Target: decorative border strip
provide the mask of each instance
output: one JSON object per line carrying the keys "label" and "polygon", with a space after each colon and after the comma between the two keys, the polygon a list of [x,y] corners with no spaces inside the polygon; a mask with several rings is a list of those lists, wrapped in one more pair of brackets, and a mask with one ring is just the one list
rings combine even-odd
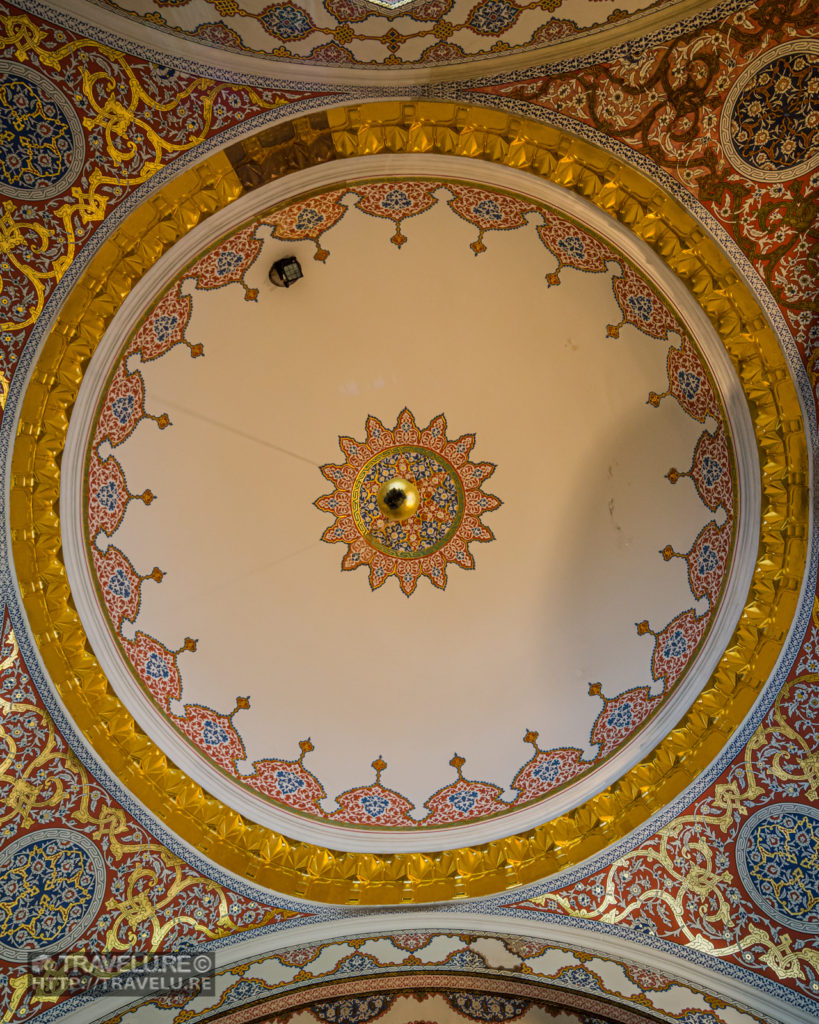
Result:
{"label": "decorative border strip", "polygon": [[[359,976],[353,979],[333,981],[233,1007],[228,1004],[225,1010],[208,1018],[230,1024],[249,1024],[273,1018],[285,1024],[293,1014],[315,1005],[366,994],[413,995],[417,1000],[432,995],[460,996],[479,993],[503,999],[527,999],[544,1010],[570,1008],[582,1014],[606,1014],[599,1024],[644,1024],[658,1020],[653,1013],[617,1002],[604,991],[600,977],[581,966],[563,969],[558,986],[542,982],[513,980],[502,976],[448,974],[444,972],[414,973],[394,973],[387,976]],[[718,1017],[703,1016],[695,1024],[718,1024]],[[476,969],[483,965],[478,954],[473,954]],[[240,990],[241,980],[233,988]],[[265,990],[259,984],[260,994]],[[489,1017],[474,1019],[493,1020]],[[373,961],[372,968],[379,966]]]}
{"label": "decorative border strip", "polygon": [[[422,902],[480,895],[527,883],[577,863],[625,835],[683,791],[726,742],[747,713],[776,663],[797,603],[807,547],[807,460],[799,403],[776,339],[748,289],[738,280],[727,258],[687,211],[640,174],[603,151],[556,129],[491,111],[448,104],[390,102],[344,108],[288,123],[288,140],[256,136],[206,160],[159,190],[100,250],[59,316],[22,405],[19,438],[14,450],[11,501],[14,551],[22,597],[47,670],[90,742],[127,787],[187,841],[225,867],[269,887],[318,901],[382,903]],[[534,173],[579,194],[630,227],[691,287],[729,352],[757,413],[755,428],[763,467],[761,545],[746,609],[720,666],[677,729],[613,787],[571,812],[537,829],[480,847],[423,855],[344,854],[290,841],[242,819],[191,783],[141,732],[112,692],[87,647],[59,556],[58,461],[64,444],[65,412],[76,394],[84,366],[134,279],[202,217],[273,176],[317,162],[383,152],[441,152],[494,161]],[[111,280],[107,270],[114,262],[123,266],[122,276]]]}

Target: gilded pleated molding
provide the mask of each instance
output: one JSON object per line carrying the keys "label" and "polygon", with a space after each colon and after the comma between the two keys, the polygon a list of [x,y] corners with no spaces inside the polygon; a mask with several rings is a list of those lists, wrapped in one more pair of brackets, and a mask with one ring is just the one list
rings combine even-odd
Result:
{"label": "gilded pleated molding", "polygon": [[[60,312],[25,397],[13,457],[10,507],[14,556],[25,607],[49,674],[73,719],[108,766],[147,808],[183,839],[229,870],[271,889],[320,902],[375,904],[419,903],[482,895],[529,883],[577,863],[625,836],[689,785],[729,739],[757,697],[775,663],[795,611],[805,565],[808,467],[799,402],[782,354],[763,313],[722,252],[685,209],[632,167],[552,125],[541,125],[497,111],[449,103],[392,101],[335,108],[278,124],[230,146],[158,189],[107,239]],[[718,666],[688,712],[652,752],[606,790],[570,812],[529,831],[478,846],[439,852],[401,854],[344,853],[289,839],[237,815],[180,771],[137,725],[103,676],[74,608],[61,555],[59,511],[59,467],[69,415],[89,359],[126,294],[169,247],[203,219],[260,185],[309,165],[384,152],[455,154],[512,166],[577,193],[632,230],[682,279],[705,311],[734,363],[751,411],[761,467],[762,502],[759,551],[745,607]]]}

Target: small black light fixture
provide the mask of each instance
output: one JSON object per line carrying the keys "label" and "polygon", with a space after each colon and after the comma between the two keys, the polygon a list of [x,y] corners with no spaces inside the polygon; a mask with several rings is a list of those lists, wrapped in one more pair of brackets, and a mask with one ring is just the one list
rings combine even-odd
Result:
{"label": "small black light fixture", "polygon": [[270,269],[269,276],[270,281],[275,285],[281,287],[289,287],[298,280],[303,277],[302,269],[296,257],[290,256],[275,261]]}

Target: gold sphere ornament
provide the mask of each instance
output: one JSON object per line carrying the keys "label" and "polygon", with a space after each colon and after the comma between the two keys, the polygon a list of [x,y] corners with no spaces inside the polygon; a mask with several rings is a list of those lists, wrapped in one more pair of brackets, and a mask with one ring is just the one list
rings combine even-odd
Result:
{"label": "gold sphere ornament", "polygon": [[403,522],[415,515],[419,508],[420,502],[420,496],[418,488],[413,482],[400,478],[393,478],[383,483],[377,493],[377,504],[382,514],[391,521]]}

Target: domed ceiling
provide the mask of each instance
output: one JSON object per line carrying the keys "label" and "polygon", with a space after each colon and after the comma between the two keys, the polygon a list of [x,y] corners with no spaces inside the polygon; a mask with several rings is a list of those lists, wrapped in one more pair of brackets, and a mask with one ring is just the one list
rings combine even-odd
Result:
{"label": "domed ceiling", "polygon": [[[151,736],[201,783],[256,820],[293,836],[356,849],[420,849],[457,844],[456,827],[484,841],[547,820],[615,781],[674,726],[710,677],[741,612],[759,539],[753,431],[738,379],[698,305],[680,291],[680,310],[658,290],[674,281],[646,269],[611,243],[618,233],[599,213],[545,192],[574,214],[513,193],[455,182],[464,161],[451,160],[448,178],[365,182],[288,201],[212,243],[174,275],[174,252],[156,269],[162,297],[124,306],[96,353],[78,397],[62,470],[66,540],[82,531],[86,558],[67,567],[80,613],[109,680]],[[267,279],[272,262],[296,250],[303,258],[305,278],[285,294]],[[380,496],[391,479],[410,483],[420,504],[409,517],[394,517]],[[734,436],[752,449],[743,466],[734,457]],[[355,308],[365,276],[367,308]],[[506,302],[480,301],[495,289]]]}
{"label": "domed ceiling", "polygon": [[[729,317],[751,294],[736,288],[717,327],[652,250],[571,190],[502,165],[480,170],[480,187],[458,179],[475,161],[432,154],[391,158],[394,169],[440,168],[439,177],[408,177],[321,188],[318,179],[338,180],[334,163],[252,189],[169,250],[128,296],[95,347],[82,387],[53,392],[74,409],[59,465],[61,550],[53,564],[78,613],[72,641],[96,656],[57,683],[78,723],[94,687],[113,686],[114,710],[93,717],[84,732],[107,760],[124,747],[115,720],[129,712],[165,756],[216,801],[219,815],[242,814],[255,844],[281,835],[371,862],[495,841],[531,843],[560,831],[558,819],[601,842],[601,808],[615,799],[634,824],[659,807],[645,777],[669,784],[666,757],[694,778],[705,766],[709,740],[695,728],[683,751],[674,731],[685,714],[694,723],[744,660],[750,689],[763,685],[755,638],[740,621],[764,608],[773,629],[787,627],[784,577],[769,570],[778,545],[765,522],[783,496],[757,476],[760,459],[783,459],[789,426],[749,412]],[[275,288],[266,269],[301,245],[306,272],[291,290]],[[346,312],[375,253],[362,320]],[[776,373],[777,357],[756,339],[744,358]],[[367,902],[393,902],[400,889],[386,879],[368,889]],[[287,855],[271,858],[259,846],[260,866],[305,875]],[[783,387],[756,394],[756,408],[795,400]],[[416,507],[396,516],[384,500],[411,490]],[[663,215],[682,233],[697,226],[673,203]],[[483,891],[506,888],[508,876],[485,864]],[[431,879],[451,887],[446,857],[436,855]],[[138,783],[137,794],[164,819],[166,804]],[[33,457],[54,460],[53,440],[41,438]],[[729,735],[741,720],[726,706],[718,718]],[[478,297],[494,288],[508,299],[486,308]],[[421,901],[448,891],[408,883]],[[331,898],[351,899],[355,890],[338,878]],[[198,845],[202,827],[192,817],[184,838]],[[30,534],[49,546],[42,523],[32,519]],[[623,783],[640,788],[639,804],[624,798]],[[700,260],[687,273],[722,274]],[[784,533],[787,550],[799,550],[796,531]],[[429,125],[447,110],[429,103]],[[478,457],[494,441],[496,462]],[[42,611],[55,614],[56,590]],[[568,863],[578,853],[561,842]]]}
{"label": "domed ceiling", "polygon": [[[188,4],[131,10],[74,2],[60,9],[25,0],[0,10],[1,455],[7,488],[2,537],[0,947],[8,1019],[274,1020],[406,1024],[446,1020],[730,1024],[814,1021],[819,993],[816,544],[812,521],[815,403],[818,44],[814,3],[602,5],[349,6]],[[200,956],[197,977],[178,992],[116,991],[93,973],[135,978],[133,956]],[[335,66],[326,47],[350,50]]]}

